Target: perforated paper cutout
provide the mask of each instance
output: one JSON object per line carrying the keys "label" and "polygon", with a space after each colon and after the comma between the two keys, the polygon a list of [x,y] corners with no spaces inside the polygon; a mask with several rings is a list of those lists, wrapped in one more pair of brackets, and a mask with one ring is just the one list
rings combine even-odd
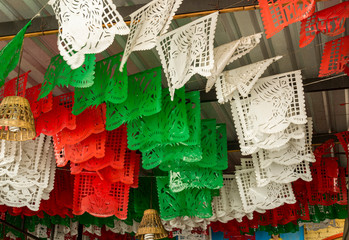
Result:
{"label": "perforated paper cutout", "polygon": [[291,184],[286,184],[270,183],[264,187],[257,187],[257,182],[256,177],[254,173],[254,169],[246,169],[242,170],[236,171],[236,178],[239,190],[240,196],[243,204],[244,212],[249,213],[255,211],[259,208],[262,209],[272,209],[280,206],[286,203],[291,204],[295,203],[296,201],[292,188]]}
{"label": "perforated paper cutout", "polygon": [[340,73],[343,72],[349,76],[349,36],[345,36],[332,41],[326,42],[323,53],[319,73],[319,77],[322,77]]}
{"label": "perforated paper cutout", "polygon": [[322,33],[329,36],[335,36],[341,34],[346,30],[344,25],[346,20],[349,16],[349,2],[343,2],[338,4],[320,11],[316,12],[307,18],[302,20],[300,34],[300,47],[304,47],[314,40],[317,34]]}
{"label": "perforated paper cutout", "polygon": [[258,62],[238,68],[232,70],[226,71],[219,75],[215,85],[218,101],[218,102],[222,104],[232,100],[234,91],[238,90],[239,94],[244,97],[247,97],[251,90],[254,86],[257,81],[262,75],[267,68],[274,62],[280,59],[282,56],[277,56],[279,57],[272,58]]}
{"label": "perforated paper cutout", "polygon": [[278,1],[268,0],[259,0],[260,9],[267,39],[270,38],[275,34],[280,31],[287,26],[298,21],[300,21],[312,15],[315,9],[315,0],[304,0],[300,1],[296,0],[282,0]]}
{"label": "perforated paper cutout", "polygon": [[225,66],[243,56],[251,51],[255,47],[259,44],[262,33],[258,33],[250,36],[244,37],[226,44],[221,45],[215,48],[214,49],[214,66],[211,71],[211,76],[208,77],[206,87],[206,92],[210,91],[213,86],[217,80],[219,76],[224,70]]}
{"label": "perforated paper cutout", "polygon": [[171,98],[173,101],[175,90],[184,86],[194,74],[198,73],[199,74],[207,77],[211,75],[211,70],[214,64],[213,47],[213,43],[218,12],[216,12],[198,19],[188,24],[174,30],[159,37],[156,48],[159,54],[163,69],[167,79],[170,90]]}
{"label": "perforated paper cutout", "polygon": [[49,3],[53,7],[59,27],[58,42],[58,46],[60,53],[73,70],[79,67],[83,64],[85,58],[84,54],[100,53],[109,47],[113,42],[116,34],[124,35],[129,33],[129,29],[118,12],[112,0],[92,0],[87,2],[84,0],[67,0],[63,1],[59,0],[50,0]]}
{"label": "perforated paper cutout", "polygon": [[167,32],[167,30],[175,13],[181,4],[183,0],[153,0],[144,6],[140,8],[134,12],[130,14],[131,19],[130,32],[126,43],[125,50],[119,70],[123,71],[122,67],[123,67],[132,51],[148,50],[155,47],[158,35],[161,35]]}

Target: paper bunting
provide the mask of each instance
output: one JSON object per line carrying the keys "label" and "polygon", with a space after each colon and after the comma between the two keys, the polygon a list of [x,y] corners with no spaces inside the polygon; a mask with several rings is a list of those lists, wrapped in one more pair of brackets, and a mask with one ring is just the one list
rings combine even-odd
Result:
{"label": "paper bunting", "polygon": [[251,154],[259,150],[257,148],[271,149],[279,149],[285,145],[291,138],[297,139],[304,138],[305,128],[300,124],[305,124],[307,120],[305,108],[305,103],[300,71],[296,71],[263,78],[258,81],[247,98],[240,98],[236,96],[234,101],[231,101],[231,105],[232,113],[239,140],[241,150],[243,155]]}
{"label": "paper bunting", "polygon": [[123,53],[119,53],[108,58],[102,60],[96,63],[94,84],[90,87],[86,88],[76,88],[74,96],[74,104],[72,113],[76,115],[80,114],[88,107],[97,106],[105,102],[110,102],[115,104],[124,102],[127,98],[128,82],[127,71],[121,72],[118,70],[121,58]]}
{"label": "paper bunting", "polygon": [[114,3],[110,0],[93,0],[87,2],[83,0],[69,0],[65,1],[55,0],[50,0],[49,4],[53,7],[59,27],[58,42],[58,46],[60,53],[73,70],[79,67],[85,62],[85,54],[93,54],[102,52],[110,46],[113,42],[116,34],[125,35],[129,33],[129,29],[126,25],[121,16],[117,11]]}
{"label": "paper bunting", "polygon": [[286,184],[270,183],[264,187],[258,187],[256,178],[254,174],[254,169],[245,169],[236,171],[236,178],[239,190],[240,196],[243,204],[244,212],[249,213],[261,209],[263,210],[272,209],[280,206],[286,203],[291,204],[295,203],[296,201],[292,188],[291,184]]}
{"label": "paper bunting", "polygon": [[183,191],[179,193],[174,193],[169,189],[168,185],[169,179],[166,177],[157,177],[157,188],[159,199],[160,213],[161,219],[166,220],[170,220],[177,217],[186,216],[196,216],[202,218],[207,218],[212,217],[212,213],[211,202],[212,201],[211,190],[207,189],[194,189]]}
{"label": "paper bunting", "polygon": [[143,116],[150,116],[157,113],[161,111],[162,90],[161,83],[161,69],[162,68],[158,67],[139,73],[132,75],[128,77],[128,90],[127,99],[122,103],[115,104],[107,101],[106,125],[106,129],[110,131],[117,128],[122,125],[121,124],[129,122]]}
{"label": "paper bunting", "polygon": [[[15,149],[15,159],[7,167],[14,170],[12,172],[8,171],[0,176],[0,184],[1,188],[0,195],[0,203],[13,207],[23,207],[25,206],[34,211],[38,210],[44,193],[47,194],[52,190],[52,182],[55,178],[50,177],[50,173],[54,175],[55,170],[55,166],[53,158],[53,150],[51,144],[51,138],[41,135],[35,140],[30,140],[23,142],[15,142],[15,146],[10,146]],[[7,153],[13,152],[13,150],[4,148]]]}
{"label": "paper bunting", "polygon": [[271,38],[275,34],[280,31],[287,26],[293,23],[303,20],[312,15],[315,9],[315,0],[304,0],[300,1],[296,0],[283,0],[275,2],[272,0],[260,0],[259,3],[261,10],[261,14],[267,38]]}
{"label": "paper bunting", "polygon": [[33,117],[36,119],[42,115],[40,114],[46,113],[52,110],[53,103],[53,99],[52,94],[49,94],[45,97],[39,100],[38,99],[42,86],[39,84],[37,85],[32,87],[28,89],[26,89],[26,99],[29,101],[32,113],[33,113]]}
{"label": "paper bunting", "polygon": [[225,66],[243,56],[248,53],[259,44],[262,33],[258,33],[250,36],[244,37],[226,44],[214,48],[214,66],[211,71],[211,76],[209,76],[207,81],[206,88],[206,92],[210,91],[219,76],[224,70]]}
{"label": "paper bunting", "polygon": [[297,164],[285,165],[281,165],[276,163],[272,163],[272,164],[265,168],[261,168],[257,155],[253,155],[253,167],[255,171],[256,175],[257,185],[259,187],[263,187],[271,182],[278,183],[290,183],[296,181],[297,179],[301,179],[308,182],[312,181],[312,177],[309,165],[309,162],[303,161]]}
{"label": "paper bunting", "polygon": [[349,36],[345,36],[328,42],[325,44],[324,51],[322,57],[319,74],[319,77],[330,76],[328,75],[336,74],[344,72],[349,76],[349,66],[348,68],[349,62]]}
{"label": "paper bunting", "polygon": [[329,36],[335,36],[340,34],[345,31],[345,21],[349,16],[349,2],[344,2],[325,9],[317,12],[302,21],[300,33],[300,47],[304,47],[314,40],[317,34],[322,33]]}
{"label": "paper bunting", "polygon": [[175,193],[180,192],[184,190],[187,190],[196,188],[200,189],[204,188],[209,189],[220,189],[223,185],[223,178],[222,171],[210,169],[211,168],[199,168],[195,169],[187,169],[189,170],[182,169],[178,172],[172,171],[169,172],[170,182],[169,186],[171,191]]}
{"label": "paper bunting", "polygon": [[[74,92],[69,92],[71,93],[64,94],[54,97],[53,96],[52,110],[42,114],[38,119],[37,117],[35,127],[38,136],[42,133],[49,136],[52,136],[56,134],[66,128],[71,130],[76,128],[76,116],[71,113],[72,108],[74,103]],[[39,100],[42,101],[43,99]]]}
{"label": "paper bunting", "polygon": [[30,20],[17,34],[0,52],[0,87],[4,86],[5,80],[8,75],[17,65],[19,61],[21,53],[24,36],[27,29],[31,24]]}
{"label": "paper bunting", "polygon": [[153,0],[144,6],[140,8],[134,12],[130,14],[131,20],[130,31],[125,48],[125,53],[123,56],[120,66],[120,71],[123,71],[123,67],[132,51],[148,50],[155,47],[158,35],[161,35],[167,32],[167,30],[175,13],[181,4],[183,0]]}
{"label": "paper bunting", "polygon": [[244,97],[247,97],[251,90],[254,86],[257,81],[262,75],[267,68],[274,62],[280,59],[282,56],[277,56],[279,57],[272,58],[258,62],[238,68],[228,71],[226,71],[219,75],[215,85],[218,101],[218,102],[222,104],[232,100],[234,91],[238,90],[239,94]]}
{"label": "paper bunting", "polygon": [[40,94],[40,98],[46,97],[54,88],[55,86],[64,87],[68,87],[68,85],[79,88],[84,88],[92,86],[94,82],[95,66],[95,55],[89,54],[85,56],[84,64],[76,69],[72,70],[70,66],[66,63],[61,55],[57,55],[51,59],[51,61],[46,71]]}
{"label": "paper bunting", "polygon": [[189,131],[185,100],[185,96],[184,87],[183,89],[178,90],[172,102],[170,98],[170,94],[167,89],[162,89],[162,111],[156,114],[137,119],[128,124],[128,148],[132,150],[136,150],[140,149],[143,153],[149,151],[157,146],[181,142],[186,141],[189,137]]}
{"label": "paper bunting", "polygon": [[128,204],[129,192],[130,186],[122,183],[110,183],[106,181],[101,180],[96,173],[88,173],[86,172],[76,175],[74,185],[74,194],[73,213],[79,215],[84,214],[82,213],[87,212],[94,216],[99,217],[108,217],[114,215],[120,219],[127,219]]}
{"label": "paper bunting", "polygon": [[156,48],[159,54],[163,69],[167,79],[170,90],[171,100],[173,100],[175,90],[184,86],[194,74],[198,73],[203,76],[207,77],[211,75],[211,70],[214,65],[213,44],[215,29],[218,16],[218,12],[217,12],[195,20],[188,24],[174,30],[159,37]]}
{"label": "paper bunting", "polygon": [[260,149],[256,154],[252,154],[253,157],[258,157],[261,168],[266,168],[273,163],[284,165],[289,165],[298,164],[304,161],[311,162],[315,162],[315,157],[312,151],[312,119],[308,117],[308,122],[305,128],[306,133],[304,138],[296,139],[292,139],[281,149],[276,151]]}
{"label": "paper bunting", "polygon": [[[5,82],[5,83],[0,89],[0,100],[8,96],[14,96],[16,95],[17,85],[17,77],[10,80]],[[28,74],[31,72],[29,71],[25,73],[20,75],[18,79],[18,91],[17,96],[25,97],[26,95],[26,90],[28,78]]]}

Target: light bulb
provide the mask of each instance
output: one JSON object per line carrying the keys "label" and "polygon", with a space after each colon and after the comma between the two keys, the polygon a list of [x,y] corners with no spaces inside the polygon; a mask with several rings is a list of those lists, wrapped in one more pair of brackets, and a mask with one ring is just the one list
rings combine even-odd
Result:
{"label": "light bulb", "polygon": [[145,234],[144,239],[145,240],[154,240],[154,234],[152,233],[148,233],[150,234]]}
{"label": "light bulb", "polygon": [[9,127],[9,130],[12,132],[19,132],[20,131],[19,127]]}

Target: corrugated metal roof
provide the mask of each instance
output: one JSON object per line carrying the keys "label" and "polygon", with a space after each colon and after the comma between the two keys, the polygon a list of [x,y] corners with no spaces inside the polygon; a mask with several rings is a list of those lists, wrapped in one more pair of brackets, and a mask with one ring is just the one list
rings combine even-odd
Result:
{"label": "corrugated metal roof", "polygon": [[[330,37],[319,34],[313,42],[304,48],[298,48],[299,42],[300,23],[293,24],[276,34],[270,39],[263,37],[260,44],[248,54],[232,64],[228,66],[228,70],[234,68],[279,55],[284,57],[270,66],[263,76],[271,75],[301,69],[304,78],[317,78],[323,49],[326,42],[348,34],[349,24],[347,20],[346,25],[346,32],[336,37]],[[349,95],[348,90],[329,91],[306,93],[305,97],[308,116],[313,117],[315,134],[326,133],[348,130],[348,115],[349,105],[343,103],[349,103]],[[43,81],[44,75],[51,58],[58,53],[56,34],[38,37],[26,38],[24,42],[24,50],[21,71],[31,70],[29,85],[34,85]],[[260,10],[252,10],[220,14],[216,32],[215,42],[216,46],[256,33],[264,31]],[[47,0],[1,0],[0,5],[0,22],[9,22],[32,18],[39,9],[46,4]],[[202,118],[216,118],[218,123],[227,123],[228,141],[237,141],[229,104],[220,105],[216,102],[202,103]],[[161,65],[156,49],[132,53],[128,63],[128,73],[132,74]],[[122,51],[128,36],[117,36],[113,45],[104,52],[97,55],[97,61]],[[195,75],[186,86],[187,90],[203,90],[207,79]],[[128,6],[147,3],[151,0],[136,0],[132,1],[122,0],[114,0],[117,6]],[[316,3],[317,10],[321,10],[341,2],[340,0],[331,0]],[[191,22],[194,18],[175,19],[171,25],[170,30]],[[237,152],[229,152],[230,163],[238,163],[241,154]],[[50,6],[46,6],[41,16],[52,16],[53,12]],[[73,89],[57,89],[54,92],[55,96]],[[10,79],[16,76],[18,68],[7,77]],[[8,41],[0,41],[0,48],[4,47]],[[45,22],[43,22],[43,31],[45,28]],[[167,86],[165,77],[163,83]]]}

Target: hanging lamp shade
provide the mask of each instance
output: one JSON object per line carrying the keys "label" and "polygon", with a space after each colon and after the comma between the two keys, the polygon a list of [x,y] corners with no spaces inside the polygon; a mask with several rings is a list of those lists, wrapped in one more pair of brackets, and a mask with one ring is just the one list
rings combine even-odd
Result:
{"label": "hanging lamp shade", "polygon": [[161,220],[157,211],[153,209],[149,209],[144,211],[144,215],[140,224],[137,231],[136,238],[142,240],[146,240],[159,239],[166,238],[168,235],[167,231],[164,228],[162,224]]}
{"label": "hanging lamp shade", "polygon": [[36,136],[35,125],[33,115],[28,101],[26,98],[18,96],[8,96],[3,99],[0,105],[0,139],[12,141],[24,141],[32,139]]}

